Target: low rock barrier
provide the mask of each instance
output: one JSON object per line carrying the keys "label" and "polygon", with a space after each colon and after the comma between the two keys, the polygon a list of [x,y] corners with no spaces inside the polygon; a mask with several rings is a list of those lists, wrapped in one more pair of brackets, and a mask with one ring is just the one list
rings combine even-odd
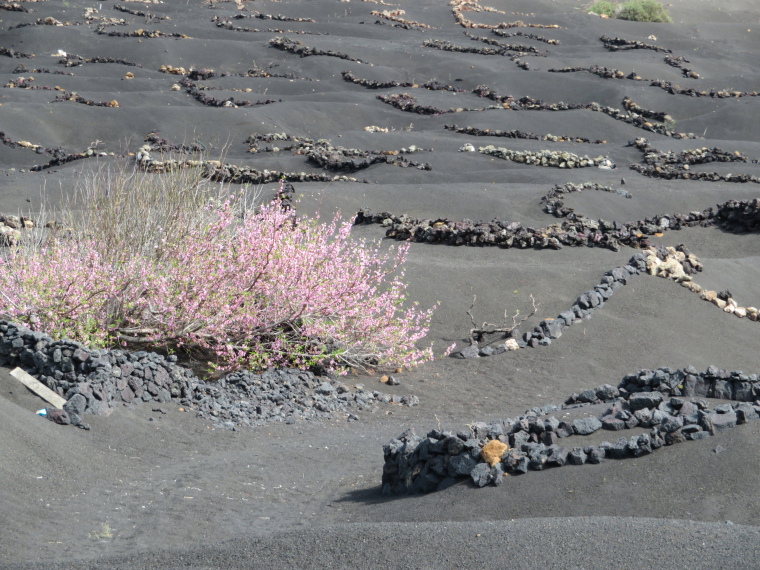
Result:
{"label": "low rock barrier", "polygon": [[[644,153],[644,164],[630,164],[630,168],[645,176],[666,179],[683,179],[716,182],[721,181],[739,183],[753,182],[760,183],[760,177],[749,174],[721,174],[717,172],[708,172],[692,171],[690,166],[716,162],[725,163],[746,163],[750,161],[745,156],[738,152],[728,152],[716,147],[684,150],[680,152],[662,151],[653,148],[646,138],[640,137],[627,143]],[[753,159],[752,163],[757,164],[757,159]]]}
{"label": "low rock barrier", "polygon": [[302,58],[313,56],[328,56],[364,64],[369,63],[360,59],[352,57],[344,53],[328,50],[324,50],[304,45],[302,42],[285,37],[276,37],[269,41],[268,45],[273,48],[292,53]]}
{"label": "low rock barrier", "polygon": [[537,152],[525,151],[517,151],[492,145],[478,148],[478,152],[492,156],[515,162],[538,166],[562,168],[579,168],[606,165],[611,167],[612,164],[608,157],[600,156],[595,158],[591,158],[587,156],[580,156],[570,152],[562,151],[541,150]]}
{"label": "low rock barrier", "polygon": [[379,402],[411,406],[419,404],[418,397],[410,395],[392,395],[366,390],[360,384],[353,388],[331,377],[320,377],[309,371],[293,369],[271,369],[258,374],[247,371],[233,372],[215,382],[206,382],[198,378],[192,371],[177,364],[177,358],[144,351],[130,352],[122,350],[90,349],[80,343],[69,340],[55,340],[49,336],[7,321],[0,321],[0,366],[19,366],[67,401],[62,410],[48,409],[48,418],[59,423],[88,427],[83,419],[86,414],[107,415],[119,404],[129,405],[143,402],[162,403],[174,402],[213,422],[214,427],[234,430],[241,426],[259,426],[271,421],[294,423],[299,419],[312,420],[328,419],[340,415],[352,420],[358,419],[352,412],[367,409]]}
{"label": "low rock barrier", "polygon": [[[606,384],[571,396],[562,406],[548,405],[530,410],[520,417],[489,423],[475,423],[456,433],[435,429],[420,437],[409,429],[384,446],[383,494],[425,492],[443,489],[468,477],[478,487],[501,484],[505,474],[520,474],[568,465],[597,464],[605,460],[641,457],[663,447],[689,440],[703,439],[725,430],[760,418],[760,380],[757,374],[745,374],[740,371],[728,372],[712,366],[701,372],[690,366],[682,369],[661,368],[656,370],[642,370],[625,376],[616,387]],[[619,431],[643,427],[646,432],[595,445],[561,445],[571,437],[589,435],[600,430]],[[570,421],[559,421],[551,412],[589,406],[593,404],[609,404],[599,416],[580,417]],[[733,400],[710,408],[704,397]]]}
{"label": "low rock barrier", "polygon": [[657,214],[641,220],[622,222],[588,218],[565,203],[565,195],[589,190],[609,192],[630,199],[632,195],[621,188],[613,188],[593,183],[571,184],[556,185],[541,198],[546,212],[564,221],[541,228],[526,227],[519,222],[495,218],[490,221],[454,220],[449,218],[419,219],[387,212],[372,212],[364,208],[357,213],[354,224],[378,224],[387,228],[386,237],[404,241],[408,240],[432,244],[461,245],[484,247],[493,246],[504,248],[560,249],[564,246],[604,247],[618,252],[623,245],[638,248],[649,248],[648,236],[660,236],[665,232],[690,227],[716,227],[735,233],[755,231],[760,227],[760,199],[730,200],[705,210],[682,213]]}

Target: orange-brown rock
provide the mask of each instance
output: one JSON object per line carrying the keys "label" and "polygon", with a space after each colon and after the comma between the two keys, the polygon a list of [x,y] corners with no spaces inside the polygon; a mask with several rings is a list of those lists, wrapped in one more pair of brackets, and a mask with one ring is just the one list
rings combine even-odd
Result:
{"label": "orange-brown rock", "polygon": [[481,458],[492,467],[499,463],[504,453],[508,450],[508,446],[499,440],[490,440],[481,450]]}

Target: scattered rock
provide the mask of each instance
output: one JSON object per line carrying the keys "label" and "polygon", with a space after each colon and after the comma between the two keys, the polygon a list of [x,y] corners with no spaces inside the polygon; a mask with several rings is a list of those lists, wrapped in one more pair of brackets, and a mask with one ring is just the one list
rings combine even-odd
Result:
{"label": "scattered rock", "polygon": [[572,424],[575,432],[580,435],[588,435],[597,431],[602,428],[602,423],[597,417],[588,417],[574,420]]}
{"label": "scattered rock", "polygon": [[471,345],[461,350],[459,354],[461,358],[466,359],[480,358],[480,348],[476,345]]}

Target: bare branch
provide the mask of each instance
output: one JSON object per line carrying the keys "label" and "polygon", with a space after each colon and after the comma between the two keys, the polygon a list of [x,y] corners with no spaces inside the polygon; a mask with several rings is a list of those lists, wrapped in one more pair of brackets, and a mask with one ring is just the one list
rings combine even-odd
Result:
{"label": "bare branch", "polygon": [[526,321],[536,313],[539,305],[532,294],[530,294],[531,304],[531,312],[517,320],[520,314],[519,310],[511,317],[512,323],[510,327],[508,323],[507,311],[505,309],[504,323],[501,325],[485,322],[479,328],[476,324],[472,313],[476,300],[475,296],[471,306],[467,313],[470,317],[473,326],[470,330],[469,338],[471,345],[478,345],[484,336],[499,333],[503,333],[506,337],[521,324]]}
{"label": "bare branch", "polygon": [[117,331],[122,334],[132,334],[132,335],[136,334],[151,335],[156,334],[157,331],[155,329],[145,328],[121,328]]}
{"label": "bare branch", "polygon": [[474,294],[472,303],[469,309],[466,313],[466,314],[470,316],[471,321],[472,325],[471,336],[471,342],[472,340],[472,330],[476,329],[477,327],[474,317],[472,314],[472,310],[474,307],[476,303],[476,294],[475,296]]}
{"label": "bare branch", "polygon": [[[518,323],[517,317],[519,314],[518,310],[512,318],[513,324],[511,329],[507,332],[510,332],[520,324],[521,324],[527,320],[531,317],[537,312],[538,304],[535,300],[534,296],[530,293],[531,304],[532,302],[532,308],[530,313],[522,318]],[[506,310],[505,312],[505,323],[506,321]]]}
{"label": "bare branch", "polygon": [[153,339],[142,337],[133,336],[122,334],[118,334],[118,340],[121,341],[134,344],[151,344],[155,342]]}

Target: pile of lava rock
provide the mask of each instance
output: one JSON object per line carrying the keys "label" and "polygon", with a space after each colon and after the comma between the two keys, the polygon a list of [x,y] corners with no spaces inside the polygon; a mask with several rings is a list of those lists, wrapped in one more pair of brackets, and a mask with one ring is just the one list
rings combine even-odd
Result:
{"label": "pile of lava rock", "polygon": [[[395,165],[404,168],[413,167],[423,170],[431,170],[431,166],[426,163],[408,160],[403,155],[429,151],[412,145],[400,149],[382,150],[371,150],[347,148],[340,146],[333,146],[327,138],[315,140],[303,137],[297,137],[284,133],[251,134],[245,141],[249,146],[249,153],[289,151],[299,155],[304,155],[310,163],[327,170],[356,172],[378,163]],[[261,143],[269,143],[266,147]]]}
{"label": "pile of lava rock", "polygon": [[609,37],[605,35],[602,35],[599,40],[603,42],[605,48],[611,51],[621,51],[637,49],[647,49],[664,53],[672,53],[672,50],[661,47],[653,44],[649,44],[635,40],[629,40],[616,37]]}
{"label": "pile of lava rock", "polygon": [[232,97],[222,99],[209,96],[204,93],[205,89],[199,87],[187,77],[185,77],[177,83],[182,87],[185,88],[186,92],[199,102],[207,106],[220,108],[223,107],[246,107],[266,105],[275,103],[282,101],[269,98],[262,100],[253,101],[243,100],[237,100]]}
{"label": "pile of lava rock", "polygon": [[386,228],[386,237],[406,241],[457,246],[496,246],[502,248],[560,249],[564,246],[604,247],[618,252],[623,245],[637,248],[649,248],[648,236],[658,236],[666,231],[698,226],[703,227],[717,226],[725,230],[737,232],[756,231],[760,223],[760,199],[732,200],[701,211],[682,213],[661,214],[630,222],[622,222],[588,218],[565,204],[563,196],[570,193],[594,190],[613,193],[626,198],[632,198],[627,191],[604,186],[595,183],[567,184],[554,186],[542,199],[545,211],[558,218],[564,218],[563,222],[540,228],[526,227],[519,223],[496,218],[490,221],[454,220],[448,218],[420,219],[388,212],[373,212],[367,209],[359,210],[354,220],[355,224],[379,224]]}
{"label": "pile of lava rock", "polygon": [[407,93],[391,94],[387,95],[383,94],[377,95],[376,98],[384,103],[392,106],[404,112],[417,113],[415,114],[435,116],[452,113],[459,113],[469,111],[473,112],[499,108],[496,106],[490,106],[483,108],[479,108],[461,107],[445,109],[436,107],[431,105],[422,105],[417,103],[417,99]]}
{"label": "pile of lava rock", "polygon": [[536,152],[515,150],[489,145],[478,149],[480,153],[497,157],[515,162],[538,166],[562,168],[580,168],[598,166],[605,166],[612,167],[612,164],[608,157],[600,156],[595,158],[591,158],[587,156],[581,156],[565,151],[540,150]]}
{"label": "pile of lava rock", "polygon": [[368,210],[359,210],[354,221],[355,224],[379,224],[387,228],[386,237],[404,241],[411,241],[434,244],[481,246],[496,246],[502,248],[560,249],[564,246],[604,247],[619,252],[621,244],[636,247],[648,247],[647,236],[660,233],[669,227],[663,227],[658,223],[670,223],[670,217],[659,217],[629,224],[587,218],[562,205],[561,201],[552,203],[552,212],[558,217],[567,217],[563,222],[542,228],[525,227],[518,222],[496,219],[488,222],[465,219],[457,221],[446,218],[430,219],[418,219],[403,215],[398,216],[388,212],[374,213]]}
{"label": "pile of lava rock", "polygon": [[341,74],[344,81],[360,85],[369,89],[386,89],[400,87],[422,88],[434,91],[467,92],[464,89],[449,85],[440,83],[434,80],[419,84],[411,82],[401,82],[393,80],[386,81],[372,80],[357,77],[350,71],[343,71]]}
{"label": "pile of lava rock", "polygon": [[299,420],[320,420],[343,416],[353,421],[358,418],[351,412],[368,409],[379,402],[411,406],[419,404],[418,397],[410,395],[392,395],[366,390],[360,385],[350,387],[331,376],[320,377],[309,371],[290,369],[271,369],[259,374],[246,371],[233,372],[215,382],[206,382],[198,378],[192,371],[177,364],[177,357],[172,355],[167,357],[146,351],[94,350],[71,340],[55,340],[44,334],[7,321],[0,321],[0,366],[19,366],[67,401],[62,409],[48,409],[48,418],[59,423],[89,427],[82,421],[85,414],[109,415],[116,405],[146,402],[161,403],[174,402],[212,422],[215,428],[236,429],[240,426],[259,426],[271,421],[293,423]]}
{"label": "pile of lava rock", "polygon": [[630,168],[645,176],[667,179],[686,179],[716,182],[720,181],[744,183],[749,182],[760,183],[760,177],[748,174],[721,174],[717,172],[697,172],[690,169],[691,165],[705,164],[715,162],[727,163],[732,162],[748,163],[747,157],[738,152],[728,152],[716,147],[685,150],[680,152],[668,151],[662,151],[652,148],[647,138],[638,138],[629,142],[628,145],[635,147],[644,153],[644,164],[632,164]]}
{"label": "pile of lava rock", "polygon": [[[384,494],[426,492],[444,489],[468,477],[478,488],[488,484],[501,485],[505,474],[520,474],[568,465],[597,464],[605,460],[642,457],[662,447],[690,440],[703,439],[722,431],[760,418],[760,380],[757,375],[723,371],[711,366],[702,373],[693,368],[644,370],[625,376],[616,388],[608,384],[572,395],[563,406],[549,405],[530,410],[520,417],[491,423],[474,423],[455,433],[435,429],[420,438],[409,429],[384,446],[383,490]],[[600,430],[615,432],[642,427],[646,432],[595,445],[560,445],[572,437],[589,435]],[[549,414],[554,411],[586,407],[596,404],[606,404],[601,414],[578,417],[571,421],[561,421]],[[734,401],[712,407],[704,398],[720,398]]]}
{"label": "pile of lava rock", "polygon": [[360,59],[352,57],[346,54],[329,50],[324,50],[304,45],[302,42],[285,37],[276,37],[268,42],[268,45],[273,48],[292,53],[301,57],[301,58],[313,56],[328,56],[360,63],[369,63]]}
{"label": "pile of lava rock", "polygon": [[575,137],[567,135],[537,135],[532,133],[516,130],[504,131],[496,129],[482,129],[470,126],[464,127],[460,127],[455,124],[453,125],[446,125],[443,127],[447,130],[462,134],[466,134],[472,136],[483,136],[502,137],[516,139],[526,139],[556,142],[570,142],[596,144],[604,144],[605,141],[598,139],[594,141],[583,137]]}
{"label": "pile of lava rock", "polygon": [[413,145],[408,148],[403,148],[399,150],[369,150],[345,148],[340,146],[334,147],[327,140],[321,139],[313,144],[303,143],[298,150],[300,154],[305,154],[310,162],[326,170],[356,172],[378,163],[395,165],[404,168],[412,167],[422,170],[431,170],[431,164],[408,160],[402,154],[412,154],[426,149],[420,149]]}
{"label": "pile of lava rock", "polygon": [[717,211],[714,213],[715,223],[725,229],[736,232],[742,232],[757,231],[760,226],[760,199],[757,198],[749,200],[730,200],[718,206]]}
{"label": "pile of lava rock", "polygon": [[[549,103],[526,96],[518,99],[508,95],[504,95],[486,85],[479,85],[473,90],[474,94],[500,103],[502,107],[517,110],[539,111],[543,110],[556,111],[576,110],[580,109],[603,113],[615,119],[645,130],[678,139],[689,139],[702,138],[692,133],[679,133],[669,130],[668,125],[649,122],[648,117],[665,116],[665,114],[643,109],[626,97],[622,103],[627,108],[623,110],[593,102],[583,104],[575,103],[553,102]],[[550,69],[549,72],[564,72],[587,71],[604,76],[615,77],[624,77],[621,71],[595,67],[593,68],[578,68]]]}
{"label": "pile of lava rock", "polygon": [[288,172],[264,170],[257,170],[246,165],[240,166],[228,163],[224,164],[215,160],[192,160],[178,160],[169,158],[157,159],[150,154],[150,145],[144,145],[136,155],[136,161],[139,167],[149,172],[156,173],[170,172],[189,167],[202,169],[202,176],[216,182],[243,184],[265,184],[277,182],[283,179],[292,182],[357,182],[356,178],[340,175],[332,175],[319,172]]}

